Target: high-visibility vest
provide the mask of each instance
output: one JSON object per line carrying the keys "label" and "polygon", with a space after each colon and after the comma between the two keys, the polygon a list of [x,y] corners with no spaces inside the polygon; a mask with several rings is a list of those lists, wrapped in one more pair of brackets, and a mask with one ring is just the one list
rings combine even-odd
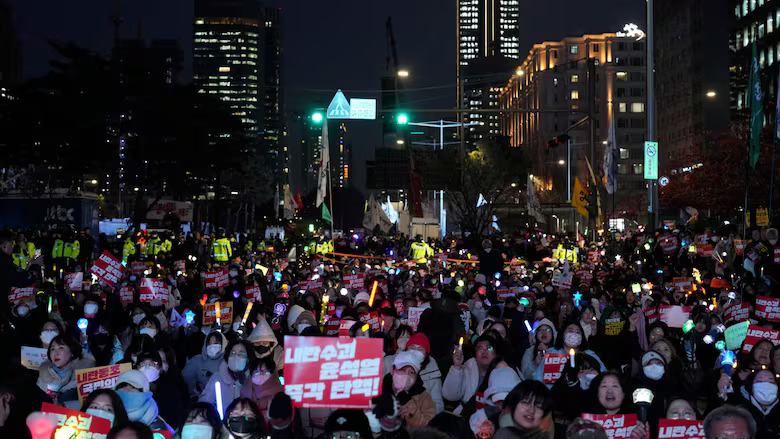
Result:
{"label": "high-visibility vest", "polygon": [[67,242],[61,239],[57,239],[54,243],[52,250],[52,258],[72,258],[74,259],[78,257],[80,250],[80,245],[79,241]]}
{"label": "high-visibility vest", "polygon": [[432,256],[433,252],[432,248],[426,243],[422,242],[413,242],[411,245],[411,257],[415,259],[423,258]]}
{"label": "high-visibility vest", "polygon": [[248,240],[244,246],[244,249],[247,254],[249,254],[253,252],[253,241],[249,240]]}
{"label": "high-visibility vest", "polygon": [[60,258],[64,256],[63,252],[64,250],[64,241],[61,239],[57,239],[56,241],[55,239],[52,249],[52,258]]}
{"label": "high-visibility vest", "polygon": [[146,242],[145,251],[146,256],[152,256],[157,255],[160,251],[161,244],[161,240],[158,236],[158,238],[151,238]]}
{"label": "high-visibility vest", "polygon": [[333,246],[331,241],[321,241],[323,242],[316,243],[316,246],[315,253],[321,254],[332,253],[333,251]]}
{"label": "high-visibility vest", "polygon": [[232,256],[232,251],[229,240],[225,238],[221,238],[215,240],[212,244],[211,249],[212,255],[215,261],[225,262],[229,260],[230,256]]}
{"label": "high-visibility vest", "polygon": [[123,246],[123,254],[122,259],[124,264],[125,263],[126,264],[129,257],[130,256],[135,254],[136,252],[136,247],[134,242],[129,238],[127,238],[124,243]]}
{"label": "high-visibility vest", "polygon": [[34,256],[36,250],[35,245],[31,242],[27,242],[25,245],[21,246],[19,252],[12,253],[14,264],[23,269],[26,269],[28,261]]}
{"label": "high-visibility vest", "polygon": [[164,253],[170,253],[172,249],[172,242],[168,239],[167,239],[163,241],[162,242],[159,247],[159,252]]}

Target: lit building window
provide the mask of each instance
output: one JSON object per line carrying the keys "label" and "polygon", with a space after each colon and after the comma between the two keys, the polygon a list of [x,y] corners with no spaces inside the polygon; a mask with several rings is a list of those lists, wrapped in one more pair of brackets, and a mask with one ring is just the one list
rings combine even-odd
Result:
{"label": "lit building window", "polygon": [[634,113],[641,113],[645,111],[645,104],[640,102],[636,102],[631,104],[631,112]]}
{"label": "lit building window", "polygon": [[219,72],[224,73],[232,71],[230,70],[232,69],[228,66],[222,66],[224,67],[219,67]]}
{"label": "lit building window", "polygon": [[625,113],[627,110],[627,104],[623,102],[618,104],[618,111],[622,113]]}
{"label": "lit building window", "polygon": [[571,75],[571,79],[570,82],[573,83],[577,83],[579,82],[579,78],[578,75],[574,74],[575,75]]}
{"label": "lit building window", "polygon": [[571,90],[571,98],[572,100],[576,100],[579,99],[579,91],[577,90]]}
{"label": "lit building window", "polygon": [[626,148],[619,148],[619,158],[622,159],[628,159],[629,157],[629,150]]}
{"label": "lit building window", "polygon": [[627,72],[616,72],[616,76],[617,80],[622,81],[626,81],[628,80],[628,76]]}
{"label": "lit building window", "polygon": [[570,51],[569,49],[570,54],[578,54],[578,49],[579,49],[577,45],[573,45],[571,46],[570,47]]}

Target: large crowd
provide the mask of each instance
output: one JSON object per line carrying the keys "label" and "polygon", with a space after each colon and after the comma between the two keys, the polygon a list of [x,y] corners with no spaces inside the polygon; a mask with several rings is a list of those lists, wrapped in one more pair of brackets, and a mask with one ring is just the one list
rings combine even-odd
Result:
{"label": "large crowd", "polygon": [[[672,229],[607,234],[590,241],[579,235],[551,235],[535,229],[484,238],[450,236],[443,240],[359,234],[294,240],[252,235],[140,232],[112,239],[82,231],[3,230],[0,234],[0,397],[0,438],[54,437],[63,427],[46,414],[54,405],[110,421],[108,436],[77,434],[68,437],[223,439],[232,438],[539,438],[705,438],[743,439],[780,437],[778,386],[780,379],[780,301],[780,247],[777,229],[755,229],[743,238],[733,226],[702,230],[677,225]],[[364,407],[307,404],[290,366],[293,356],[284,345],[310,336],[342,340],[371,338],[381,347],[380,384]],[[123,266],[116,283],[94,275],[91,269],[105,253]],[[685,420],[695,427],[675,436],[666,425],[685,426]]]}

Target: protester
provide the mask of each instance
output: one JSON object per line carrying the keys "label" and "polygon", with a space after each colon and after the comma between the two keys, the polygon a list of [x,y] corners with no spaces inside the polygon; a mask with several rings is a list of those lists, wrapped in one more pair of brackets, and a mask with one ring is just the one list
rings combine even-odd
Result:
{"label": "protester", "polygon": [[78,408],[78,401],[76,374],[76,370],[94,367],[94,359],[90,354],[82,355],[82,348],[74,339],[59,334],[50,343],[47,352],[47,360],[40,365],[37,383],[38,387],[47,394],[55,403],[71,408]]}

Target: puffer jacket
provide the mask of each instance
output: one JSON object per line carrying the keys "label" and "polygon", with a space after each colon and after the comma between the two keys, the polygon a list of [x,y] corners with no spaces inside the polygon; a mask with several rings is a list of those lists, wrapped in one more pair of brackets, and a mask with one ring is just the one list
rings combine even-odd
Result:
{"label": "puffer jacket", "polygon": [[[266,320],[263,319],[255,326],[247,340],[254,345],[258,358],[264,358],[271,355],[277,368],[277,372],[281,374],[284,368],[284,349],[280,345],[275,334]],[[271,346],[267,351],[263,352],[258,351],[258,342],[271,342]]]}
{"label": "puffer jacket", "polygon": [[[222,411],[226,410],[230,403],[241,396],[241,392],[244,382],[251,384],[251,380],[248,377],[248,371],[243,372],[245,378],[243,381],[235,379],[228,368],[227,362],[223,361],[220,365],[217,373],[212,375],[201,394],[198,400],[200,402],[206,402],[218,407],[216,397],[215,383],[220,381],[222,405]],[[219,414],[224,417],[224,412]]]}
{"label": "puffer jacket", "polygon": [[80,359],[74,359],[67,368],[65,373],[62,377],[56,372],[54,364],[49,360],[44,361],[39,368],[39,373],[37,384],[40,389],[51,397],[55,404],[78,410],[79,408],[76,371],[80,369],[90,368],[95,366],[95,359],[91,355],[87,354]]}
{"label": "puffer jacket", "polygon": [[[223,334],[219,331],[214,331],[205,338],[202,348],[201,355],[196,355],[189,360],[182,371],[182,376],[189,390],[191,398],[196,398],[202,393],[212,376],[219,371],[220,366],[224,363],[224,351],[227,345],[227,340]],[[221,340],[222,348],[217,356],[213,358],[208,357],[206,350],[207,343],[212,334],[217,334]]]}

